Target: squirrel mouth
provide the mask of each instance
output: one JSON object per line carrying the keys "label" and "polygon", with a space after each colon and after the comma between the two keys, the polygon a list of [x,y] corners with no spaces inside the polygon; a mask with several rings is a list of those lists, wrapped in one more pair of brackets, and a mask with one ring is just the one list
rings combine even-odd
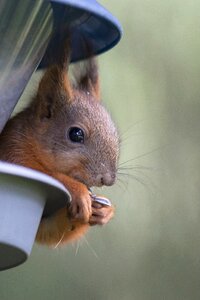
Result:
{"label": "squirrel mouth", "polygon": [[85,181],[83,180],[85,179],[78,177],[80,176],[72,176],[74,179],[81,183],[85,185],[89,191],[91,191],[91,187],[93,186],[91,186]]}

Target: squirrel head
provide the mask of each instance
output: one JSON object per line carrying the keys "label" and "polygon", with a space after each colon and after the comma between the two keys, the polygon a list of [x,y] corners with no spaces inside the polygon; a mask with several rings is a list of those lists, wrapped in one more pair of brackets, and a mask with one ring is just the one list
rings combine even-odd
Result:
{"label": "squirrel head", "polygon": [[40,83],[37,95],[33,103],[34,114],[37,114],[37,126],[33,127],[39,129],[34,133],[37,138],[46,159],[46,165],[51,163],[56,171],[61,172],[83,183],[89,187],[107,185],[111,185],[115,182],[116,176],[119,153],[119,138],[117,130],[109,114],[100,102],[99,80],[97,64],[95,58],[89,58],[86,63],[85,68],[85,72],[77,81],[76,86],[70,82],[67,70],[68,68],[68,62],[65,58],[65,63],[55,65],[50,67],[45,73]]}

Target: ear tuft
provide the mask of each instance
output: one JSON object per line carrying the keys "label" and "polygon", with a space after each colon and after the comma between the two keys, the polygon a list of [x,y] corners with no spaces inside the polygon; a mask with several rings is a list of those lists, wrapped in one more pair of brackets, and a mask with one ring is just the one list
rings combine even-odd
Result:
{"label": "ear tuft", "polygon": [[100,101],[100,96],[99,79],[98,68],[96,59],[93,57],[91,58],[89,58],[85,63],[85,74],[80,77],[78,81],[78,88],[87,92],[91,93],[96,100]]}
{"label": "ear tuft", "polygon": [[100,101],[100,94],[99,81],[98,66],[97,61],[94,56],[93,53],[94,55],[93,47],[91,43],[87,38],[83,36],[82,38],[83,46],[85,53],[85,57],[89,58],[83,62],[83,70],[84,71],[79,74],[79,78],[77,75],[76,81],[79,89],[86,92],[86,93],[90,93],[97,101]]}
{"label": "ear tuft", "polygon": [[49,67],[44,74],[40,82],[36,98],[38,99],[37,103],[40,113],[40,118],[45,119],[43,118],[49,119],[64,105],[71,102],[73,98],[73,90],[67,73],[68,69],[69,59],[70,61],[69,54],[69,40],[67,43],[63,44],[63,49],[60,50],[60,54],[59,61],[55,64]]}
{"label": "ear tuft", "polygon": [[38,93],[38,95],[42,98],[50,96],[52,97],[54,95],[58,97],[64,94],[69,101],[72,97],[72,93],[73,95],[72,89],[66,70],[62,68],[58,65],[54,65],[54,66],[49,67],[42,78],[39,84]]}

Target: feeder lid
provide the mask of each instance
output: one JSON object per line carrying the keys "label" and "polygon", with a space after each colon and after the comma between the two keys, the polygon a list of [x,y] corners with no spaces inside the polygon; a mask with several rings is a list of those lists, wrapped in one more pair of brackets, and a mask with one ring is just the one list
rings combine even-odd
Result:
{"label": "feeder lid", "polygon": [[50,58],[52,63],[52,57],[56,57],[58,51],[55,51],[59,48],[59,44],[69,31],[71,36],[72,48],[71,61],[74,62],[86,58],[86,54],[83,47],[84,47],[82,42],[83,36],[90,41],[93,51],[95,55],[105,52],[117,44],[121,37],[122,33],[122,29],[118,20],[107,10],[95,0],[51,0],[54,18],[54,32],[42,61],[39,67],[46,67]]}

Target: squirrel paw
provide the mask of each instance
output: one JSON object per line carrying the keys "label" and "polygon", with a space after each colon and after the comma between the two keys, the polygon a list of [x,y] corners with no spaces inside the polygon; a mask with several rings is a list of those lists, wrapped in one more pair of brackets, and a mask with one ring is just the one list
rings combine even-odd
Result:
{"label": "squirrel paw", "polygon": [[77,219],[81,220],[85,223],[88,223],[90,218],[92,214],[92,204],[90,195],[88,191],[86,190],[85,192],[80,194],[81,195],[75,195],[72,197],[72,201],[68,209],[70,217],[73,219]]}
{"label": "squirrel paw", "polygon": [[114,207],[112,206],[106,206],[101,204],[94,201],[92,203],[92,215],[89,220],[89,224],[92,225],[104,225],[110,221],[110,220],[114,215]]}

